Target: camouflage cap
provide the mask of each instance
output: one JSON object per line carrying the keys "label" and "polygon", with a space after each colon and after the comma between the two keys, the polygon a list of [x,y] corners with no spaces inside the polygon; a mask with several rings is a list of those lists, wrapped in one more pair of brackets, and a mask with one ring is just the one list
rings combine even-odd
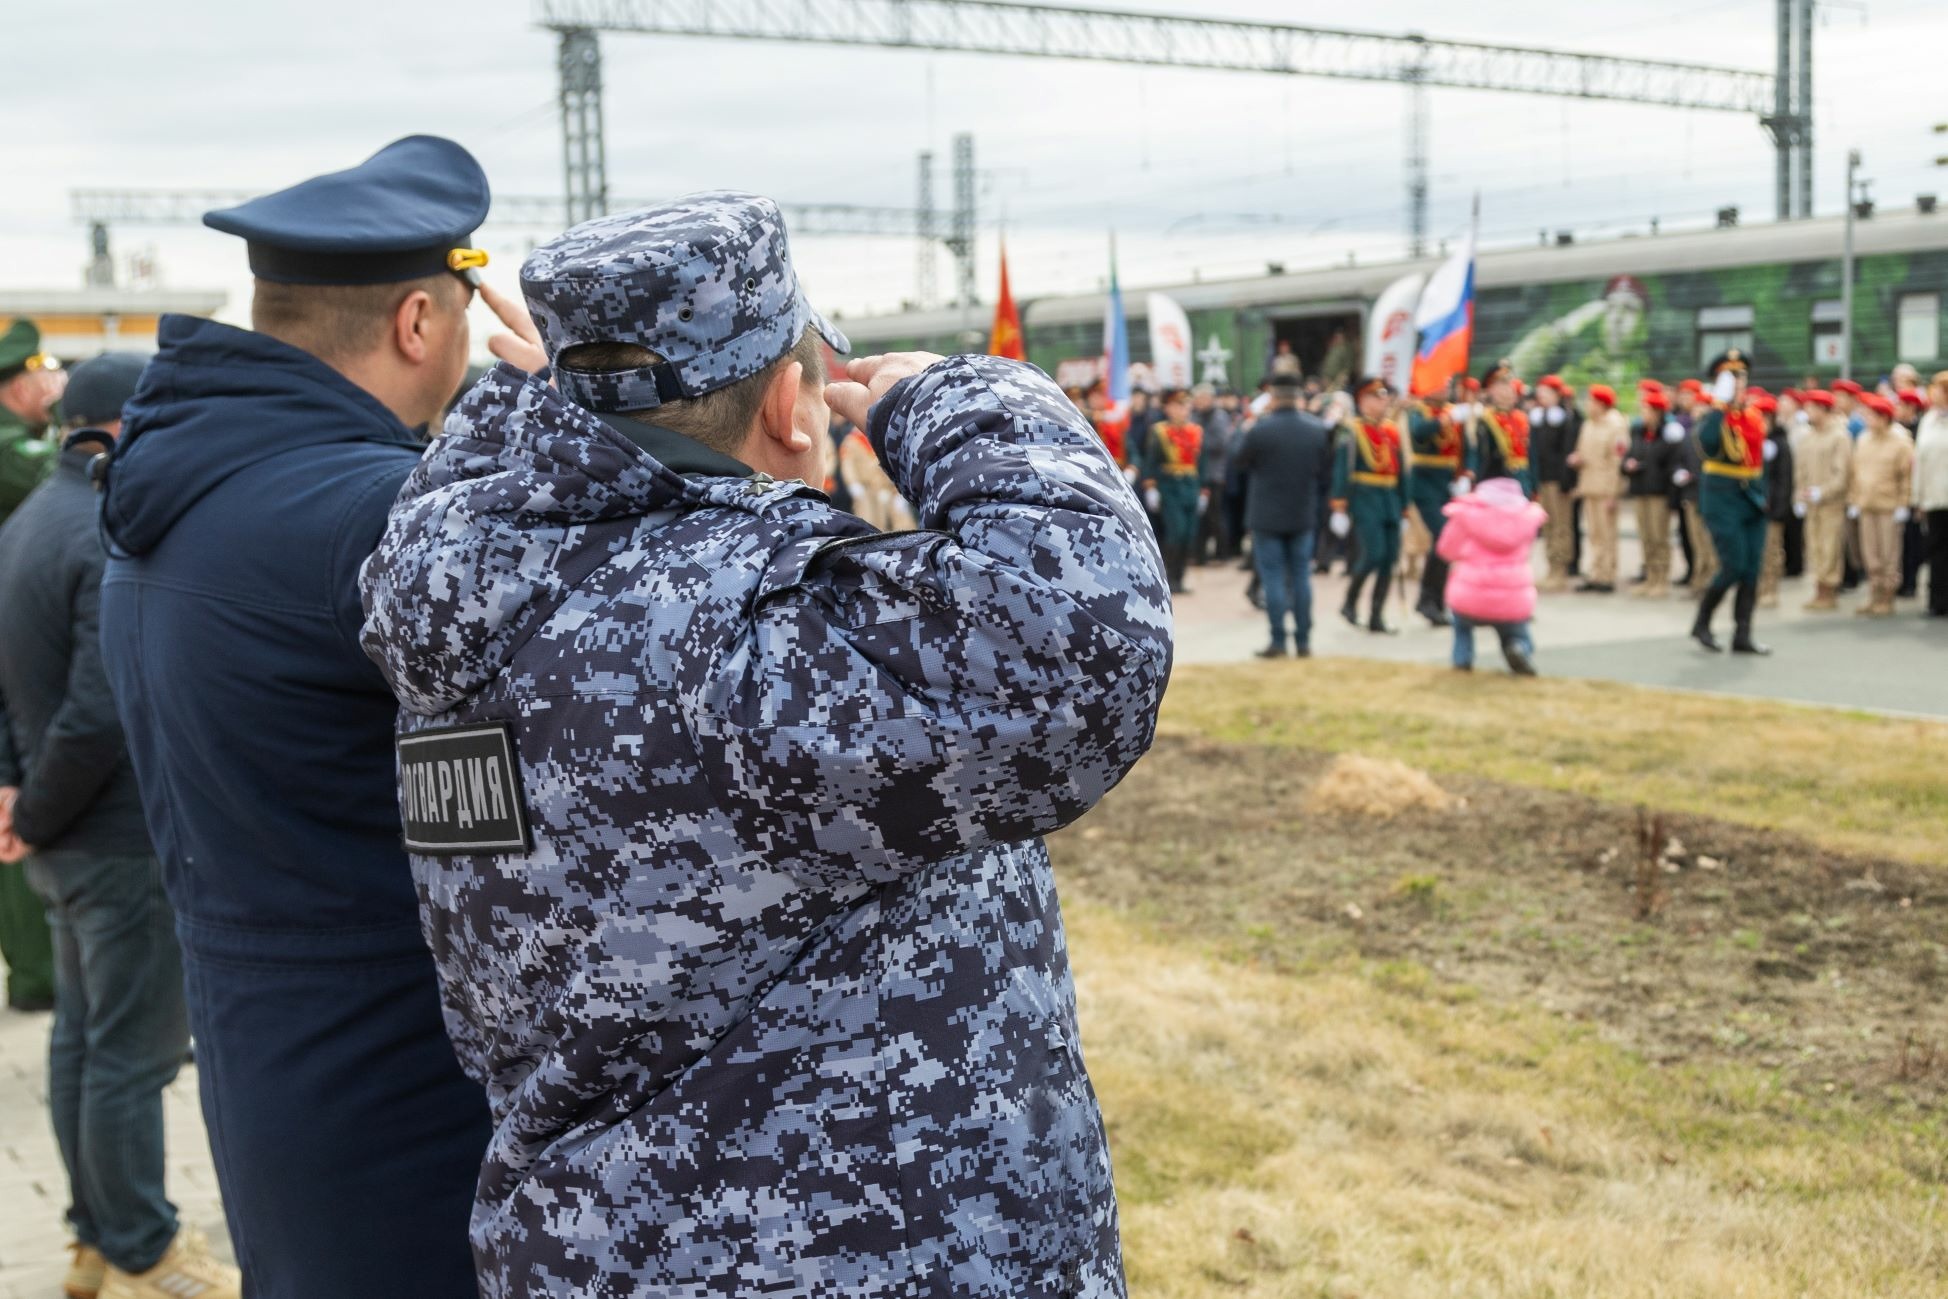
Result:
{"label": "camouflage cap", "polygon": [[[809,305],[790,260],[783,217],[771,199],[736,191],[713,191],[688,196],[665,205],[603,216],[580,224],[532,252],[521,269],[522,287],[563,395],[588,410],[610,413],[644,410],[709,393],[759,372],[793,348],[809,324],[838,352],[850,350],[846,338]],[[663,357],[658,364],[614,372],[579,370],[560,364],[561,354],[574,346],[595,343],[634,344]]]}

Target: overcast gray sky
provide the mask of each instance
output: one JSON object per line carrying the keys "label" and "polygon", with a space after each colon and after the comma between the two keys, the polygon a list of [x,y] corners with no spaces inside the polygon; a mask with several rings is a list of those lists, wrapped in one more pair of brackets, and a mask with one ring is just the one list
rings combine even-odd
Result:
{"label": "overcast gray sky", "polygon": [[[975,133],[985,218],[1007,217],[1011,271],[1018,296],[1093,289],[1105,275],[1107,230],[1116,229],[1124,286],[1255,272],[1272,259],[1296,268],[1340,259],[1387,260],[1405,251],[1404,91],[1391,85],[896,51],[606,35],[609,184],[615,194],[672,195],[709,187],[745,187],[788,201],[912,205],[916,152],[930,146],[938,157],[937,204],[948,207],[947,157],[956,131]],[[558,193],[561,185],[553,36],[534,27],[528,0],[345,0],[304,7],[250,0],[75,0],[36,7],[31,35],[15,29],[1,95],[12,163],[0,197],[0,288],[78,286],[86,238],[68,219],[67,189],[77,186],[272,188],[355,162],[394,137],[421,131],[453,136],[477,153],[499,192]],[[1543,226],[1596,234],[1659,218],[1674,226],[1736,203],[1750,220],[1770,218],[1772,152],[1757,124],[1742,117],[1488,93],[1434,91],[1432,233],[1449,238],[1465,229],[1470,194],[1482,192],[1484,243],[1532,240]],[[1825,11],[1816,35],[1817,207],[1840,210],[1845,149],[1861,146],[1879,199],[1891,207],[1948,184],[1932,161],[1948,144],[1927,127],[1948,117],[1948,5],[1939,0],[1871,0]],[[1771,69],[1774,0],[1642,0],[1638,3],[1502,0],[1469,6],[1390,0],[1334,5],[1273,0],[1181,0],[1130,7],[1528,44]],[[893,309],[913,292],[915,252],[910,240],[795,240],[813,297],[850,315]],[[153,249],[168,285],[230,290],[227,318],[241,320],[248,283],[236,241],[198,227],[116,230],[117,252]],[[506,286],[532,233],[494,230],[484,237]],[[995,230],[982,231],[981,295],[992,300]]]}

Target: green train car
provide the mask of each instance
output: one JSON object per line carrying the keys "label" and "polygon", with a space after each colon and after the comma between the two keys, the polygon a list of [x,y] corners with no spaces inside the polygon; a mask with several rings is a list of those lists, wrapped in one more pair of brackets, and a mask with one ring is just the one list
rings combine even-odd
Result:
{"label": "green train car", "polygon": [[[1483,252],[1478,255],[1474,354],[1477,360],[1506,356],[1527,379],[1555,371],[1577,387],[1600,381],[1628,393],[1646,375],[1671,380],[1697,373],[1704,361],[1733,345],[1753,356],[1756,381],[1775,387],[1839,377],[1843,336],[1841,290],[1843,219],[1832,218]],[[1200,379],[1254,388],[1282,343],[1298,355],[1307,373],[1357,372],[1366,315],[1385,286],[1411,270],[1433,271],[1436,259],[1154,287],[1182,304],[1194,329]],[[1869,381],[1904,361],[1926,374],[1948,366],[1944,351],[1943,309],[1948,306],[1948,214],[1916,209],[1883,212],[1855,223],[1854,376]],[[1104,294],[1024,299],[1023,314],[1029,359],[1060,378],[1075,379],[1099,356]],[[990,309],[977,307],[843,320],[857,352],[916,348],[946,352],[984,349]],[[1146,321],[1134,313],[1128,324],[1134,362],[1149,360]],[[1145,302],[1141,290],[1123,295],[1133,313]]]}

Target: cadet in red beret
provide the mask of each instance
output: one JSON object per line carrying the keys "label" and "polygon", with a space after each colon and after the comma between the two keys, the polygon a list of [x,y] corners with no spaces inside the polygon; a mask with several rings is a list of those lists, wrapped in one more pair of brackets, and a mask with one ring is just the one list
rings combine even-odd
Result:
{"label": "cadet in red beret", "polygon": [[1838,415],[1832,392],[1814,389],[1799,394],[1810,418],[1795,455],[1794,513],[1804,521],[1806,565],[1815,582],[1815,593],[1805,608],[1812,613],[1837,610],[1837,597],[1845,572],[1846,499],[1853,447],[1842,418]]}
{"label": "cadet in red beret", "polygon": [[1630,445],[1628,422],[1615,408],[1615,392],[1605,385],[1592,386],[1584,418],[1569,463],[1577,475],[1573,489],[1588,527],[1591,562],[1589,576],[1578,589],[1587,592],[1608,594],[1616,590],[1619,498],[1625,489],[1622,466]]}

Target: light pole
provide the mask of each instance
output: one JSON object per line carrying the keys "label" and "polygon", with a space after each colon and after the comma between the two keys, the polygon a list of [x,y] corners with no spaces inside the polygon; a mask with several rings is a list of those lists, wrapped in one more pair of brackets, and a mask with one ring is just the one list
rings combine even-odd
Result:
{"label": "light pole", "polygon": [[1854,279],[1855,271],[1854,230],[1856,218],[1856,178],[1861,159],[1860,150],[1850,149],[1847,158],[1847,182],[1842,271],[1842,345],[1841,378],[1852,379],[1854,323],[1853,318]]}

